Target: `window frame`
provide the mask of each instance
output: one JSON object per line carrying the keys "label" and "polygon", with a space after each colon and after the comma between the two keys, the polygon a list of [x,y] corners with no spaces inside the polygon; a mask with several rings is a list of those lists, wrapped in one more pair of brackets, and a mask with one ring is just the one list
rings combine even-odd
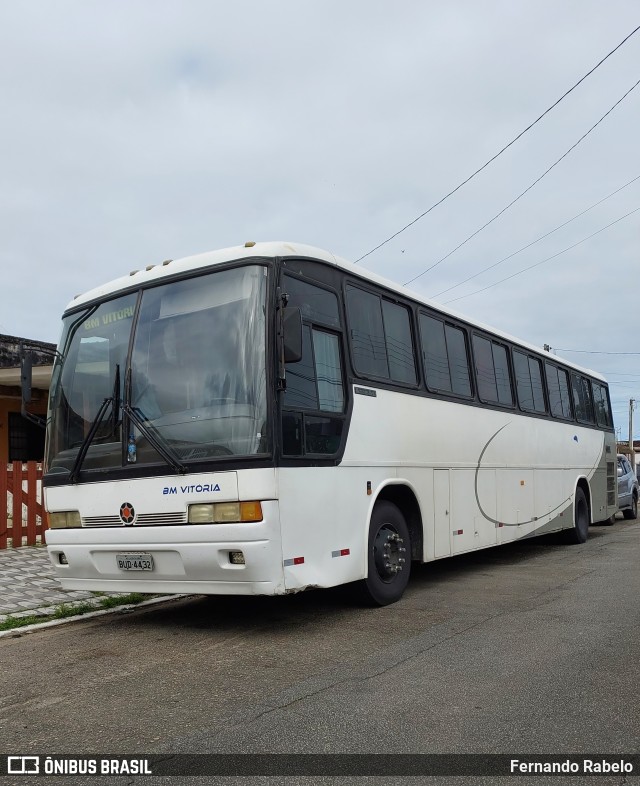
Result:
{"label": "window frame", "polygon": [[[405,385],[409,387],[417,388],[420,383],[420,373],[416,351],[416,343],[415,332],[413,328],[413,309],[403,303],[381,296],[380,301],[385,343],[385,349],[387,356],[387,364],[389,371],[389,379],[392,384],[396,384]],[[388,343],[387,330],[387,323],[385,315],[385,303],[389,306],[395,307],[404,310],[407,316],[407,324],[409,332],[411,354],[413,359],[414,382],[396,379],[392,376],[391,371],[390,351]]]}
{"label": "window frame", "polygon": [[[583,374],[578,371],[574,371],[570,373],[571,381],[571,390],[574,407],[573,406],[575,421],[582,425],[591,426],[598,428],[600,428],[597,423],[595,412],[591,380]],[[579,417],[575,402],[574,394],[576,390],[574,386],[577,381],[582,385],[586,382],[590,409],[591,419],[583,419]]]}
{"label": "window frame", "polygon": [[[600,428],[612,430],[613,428],[613,414],[610,399],[608,386],[602,382],[592,380],[591,385],[596,425]],[[596,406],[596,397],[595,392],[596,388],[599,388],[602,396],[603,396],[606,407],[606,413],[608,422],[604,424],[600,424],[598,417],[598,410]]]}
{"label": "window frame", "polygon": [[[514,390],[514,378],[512,361],[510,356],[512,346],[499,338],[477,330],[472,330],[471,335],[471,345],[473,364],[473,372],[477,396],[477,400],[485,406],[493,407],[510,410],[517,410],[516,400],[517,400]],[[496,394],[498,397],[495,401],[485,399],[480,394],[480,386],[478,380],[478,371],[476,361],[476,353],[474,340],[476,337],[488,341],[491,348],[491,354],[493,366],[493,375],[496,386]],[[509,380],[509,387],[511,394],[511,404],[505,404],[499,400],[499,389],[495,365],[495,357],[493,351],[494,344],[505,350]]]}
{"label": "window frame", "polygon": [[[549,413],[549,407],[547,385],[547,381],[544,373],[542,359],[530,353],[514,344],[512,351],[512,360],[517,403],[520,410],[529,414],[541,416],[547,416]],[[531,408],[527,407],[521,402],[518,383],[518,374],[516,368],[516,355],[520,355],[526,359],[530,386],[531,390],[532,404]],[[533,379],[531,373],[531,361],[537,362],[539,370],[544,409],[539,409],[535,408],[535,394],[533,384]]]}
{"label": "window frame", "polygon": [[[574,411],[572,391],[571,390],[571,373],[567,368],[545,359],[543,364],[544,370],[545,383],[548,399],[548,413],[551,418],[567,422],[575,422],[576,420]],[[566,375],[568,400],[570,414],[567,417],[563,414],[555,414],[552,409],[547,367],[553,368],[556,373],[558,380],[558,389],[560,397],[560,401],[562,404],[562,392],[559,380],[559,375],[561,371]]]}
{"label": "window frame", "polygon": [[[314,338],[314,331],[336,337],[340,367],[340,376],[343,394],[342,412],[289,406],[285,402],[285,390],[279,398],[279,453],[284,461],[298,463],[312,461],[334,464],[343,451],[346,434],[348,430],[345,426],[350,415],[351,407],[350,387],[344,339],[346,328],[344,308],[340,292],[321,281],[311,280],[282,266],[280,278],[280,288],[286,292],[286,278],[289,277],[309,286],[315,287],[331,294],[336,298],[339,322],[338,327],[317,320],[301,313],[303,329],[307,327],[309,331],[311,358],[313,368],[317,405],[320,406]],[[340,420],[343,424],[337,451],[330,453],[316,453],[307,451],[306,416],[313,418],[325,418],[331,420]],[[283,415],[286,413],[299,416],[302,428],[300,453],[284,452],[283,425]]]}
{"label": "window frame", "polygon": [[[359,379],[368,380],[379,383],[392,389],[397,388],[407,391],[418,391],[422,388],[421,379],[421,366],[416,352],[417,344],[417,336],[415,320],[415,305],[400,298],[394,298],[392,293],[386,291],[373,289],[351,279],[345,277],[343,285],[343,291],[345,314],[345,333],[349,350],[349,356],[354,376]],[[352,337],[352,322],[348,296],[348,288],[361,291],[378,299],[382,321],[385,355],[388,372],[388,376],[381,376],[362,372],[357,368]],[[387,302],[405,309],[408,317],[412,351],[415,373],[415,383],[405,382],[393,379],[389,365],[387,339],[382,302]]]}
{"label": "window frame", "polygon": [[[476,400],[477,389],[473,372],[468,329],[460,324],[448,319],[443,315],[421,308],[417,308],[417,317],[418,339],[425,387],[429,392],[446,398],[450,397],[456,400],[470,403]],[[451,390],[434,387],[430,385],[427,370],[427,360],[425,354],[421,316],[442,323],[447,360]],[[470,392],[469,396],[453,391],[453,379],[451,371],[451,362],[447,340],[447,327],[461,332],[464,343]]]}

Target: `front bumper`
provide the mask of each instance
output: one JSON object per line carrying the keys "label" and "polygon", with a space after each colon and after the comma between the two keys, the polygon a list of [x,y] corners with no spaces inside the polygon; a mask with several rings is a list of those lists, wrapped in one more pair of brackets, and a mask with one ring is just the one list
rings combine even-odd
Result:
{"label": "front bumper", "polygon": [[[248,524],[214,524],[167,526],[81,528],[48,530],[46,536],[48,551],[56,575],[64,589],[122,592],[222,594],[250,595],[259,594],[275,595],[284,593],[283,561],[277,501],[264,501],[262,522]],[[116,556],[127,552],[149,554],[153,559],[153,571],[126,571],[118,568]],[[229,553],[241,550],[246,564],[231,564]],[[62,553],[67,564],[61,562]]]}

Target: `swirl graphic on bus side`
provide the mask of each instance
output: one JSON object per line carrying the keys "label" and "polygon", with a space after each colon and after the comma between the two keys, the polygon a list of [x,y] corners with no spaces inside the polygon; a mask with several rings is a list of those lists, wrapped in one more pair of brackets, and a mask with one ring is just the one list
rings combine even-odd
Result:
{"label": "swirl graphic on bus side", "polygon": [[[481,464],[484,456],[487,450],[491,444],[501,432],[511,424],[507,423],[495,432],[486,443],[479,457],[475,471],[474,488],[477,505],[481,513],[486,520],[497,526],[515,527],[537,522],[542,518],[550,516],[571,504],[571,497],[568,497],[555,507],[551,509],[542,516],[538,516],[528,520],[519,522],[511,522],[501,521],[490,516],[484,509],[480,500],[478,485],[478,481],[479,473],[482,468]],[[599,462],[599,458],[596,463],[591,469],[589,476],[591,478]]]}

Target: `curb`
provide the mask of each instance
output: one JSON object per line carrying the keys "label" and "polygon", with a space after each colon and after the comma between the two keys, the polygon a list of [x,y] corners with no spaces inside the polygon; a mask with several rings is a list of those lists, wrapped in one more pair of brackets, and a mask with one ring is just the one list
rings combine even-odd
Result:
{"label": "curb", "polygon": [[154,598],[133,604],[125,604],[107,609],[103,609],[67,617],[60,619],[49,620],[41,623],[37,623],[4,631],[0,631],[0,638],[10,637],[17,638],[23,635],[37,631],[45,628],[49,628],[76,621],[89,619],[114,613],[130,611],[146,606],[154,605],[187,597],[189,595],[177,594]]}

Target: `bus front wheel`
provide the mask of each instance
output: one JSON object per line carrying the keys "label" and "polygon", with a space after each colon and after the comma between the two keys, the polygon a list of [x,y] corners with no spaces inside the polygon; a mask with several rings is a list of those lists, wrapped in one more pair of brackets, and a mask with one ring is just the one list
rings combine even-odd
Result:
{"label": "bus front wheel", "polygon": [[402,514],[395,504],[387,501],[382,501],[375,505],[370,522],[368,541],[367,577],[360,584],[361,596],[369,605],[384,606],[398,601],[402,596],[409,580],[411,561],[411,547],[408,527]]}
{"label": "bus front wheel", "polygon": [[589,506],[584,492],[579,486],[576,490],[575,503],[574,527],[564,532],[566,542],[572,544],[577,544],[586,542],[588,536],[589,522]]}

